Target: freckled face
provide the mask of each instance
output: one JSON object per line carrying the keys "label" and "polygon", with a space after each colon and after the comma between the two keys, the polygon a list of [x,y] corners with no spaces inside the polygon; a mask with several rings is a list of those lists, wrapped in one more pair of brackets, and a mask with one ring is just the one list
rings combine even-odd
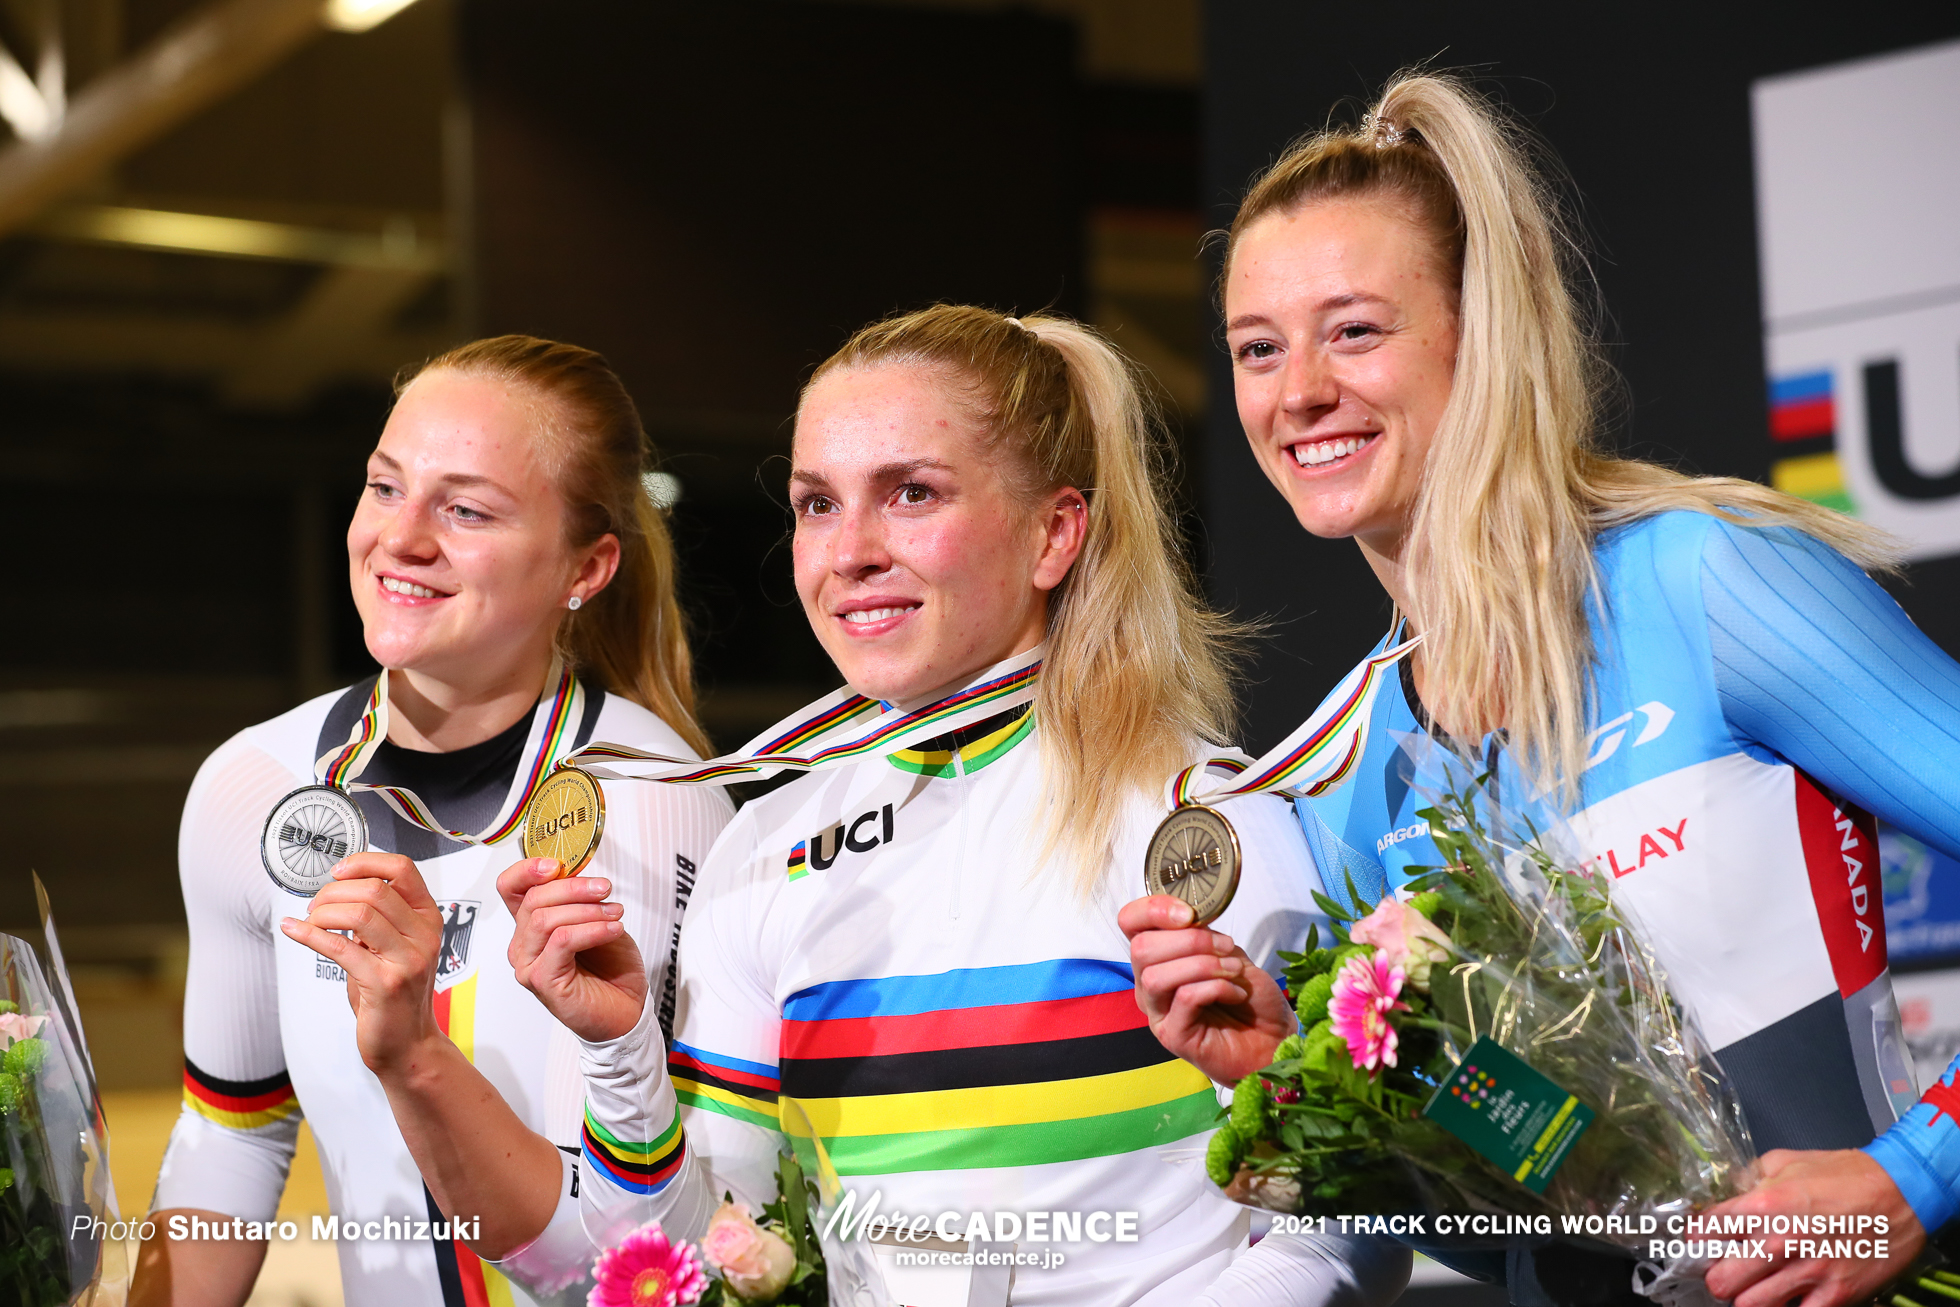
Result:
{"label": "freckled face", "polygon": [[1457,289],[1440,267],[1431,241],[1396,202],[1356,199],[1315,202],[1292,213],[1271,213],[1245,230],[1231,259],[1225,286],[1225,313],[1240,420],[1262,469],[1291,505],[1301,526],[1318,537],[1354,537],[1379,555],[1396,556],[1419,490],[1428,450],[1450,396],[1457,345]]}
{"label": "freckled face", "polygon": [[368,486],[348,530],[350,581],[370,654],[384,667],[423,672],[462,684],[550,641],[570,593],[589,598],[608,581],[618,546],[605,536],[610,551],[594,570],[595,547],[575,551],[567,543],[567,506],[538,458],[534,399],[495,381],[442,369],[417,378],[399,398],[368,464]]}
{"label": "freckled face", "polygon": [[900,703],[958,684],[991,665],[1037,645],[1045,634],[1048,592],[1061,581],[1076,550],[1058,559],[1041,514],[1013,496],[981,429],[949,393],[943,374],[931,369],[895,364],[829,373],[810,388],[798,412],[793,449],[794,564],[797,588],[811,626],[850,686],[860,694]]}

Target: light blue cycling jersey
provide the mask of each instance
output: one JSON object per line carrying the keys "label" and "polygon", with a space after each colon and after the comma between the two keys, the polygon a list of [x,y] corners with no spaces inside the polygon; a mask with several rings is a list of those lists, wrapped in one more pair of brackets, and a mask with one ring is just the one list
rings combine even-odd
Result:
{"label": "light blue cycling jersey", "polygon": [[[1704,514],[1677,510],[1603,533],[1595,544],[1603,592],[1591,611],[1596,658],[1588,761],[1570,831],[1637,921],[1735,1086],[1758,1149],[1864,1147],[1888,1171],[1929,1231],[1960,1210],[1960,1128],[1954,1121],[1956,1063],[1919,1107],[1887,970],[1874,814],[1950,855],[1960,856],[1960,667],[1917,629],[1889,595],[1834,549],[1789,528],[1744,528]],[[1365,903],[1442,861],[1417,810],[1429,805],[1414,761],[1431,747],[1406,675],[1383,680],[1355,777],[1333,793],[1298,805],[1325,880],[1343,898],[1347,878]],[[1498,784],[1517,784],[1500,764]]]}

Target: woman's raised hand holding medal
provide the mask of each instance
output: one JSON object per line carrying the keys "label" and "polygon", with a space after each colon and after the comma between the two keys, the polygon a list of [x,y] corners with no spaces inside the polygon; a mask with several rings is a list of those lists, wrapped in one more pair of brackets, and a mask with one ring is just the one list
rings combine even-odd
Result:
{"label": "woman's raised hand holding medal", "polygon": [[598,1043],[625,1035],[639,1022],[648,992],[643,954],[623,926],[621,905],[606,901],[613,888],[607,878],[567,876],[563,864],[554,858],[529,858],[506,869],[497,879],[498,893],[517,924],[507,954],[519,983],[534,993],[561,1022],[582,1039]]}

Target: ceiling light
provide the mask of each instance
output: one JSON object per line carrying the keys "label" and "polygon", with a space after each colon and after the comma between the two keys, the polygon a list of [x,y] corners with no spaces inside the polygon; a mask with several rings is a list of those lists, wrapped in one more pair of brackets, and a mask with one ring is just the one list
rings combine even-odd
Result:
{"label": "ceiling light", "polygon": [[414,0],[329,0],[323,15],[324,24],[334,30],[345,32],[364,32],[378,25],[407,7]]}

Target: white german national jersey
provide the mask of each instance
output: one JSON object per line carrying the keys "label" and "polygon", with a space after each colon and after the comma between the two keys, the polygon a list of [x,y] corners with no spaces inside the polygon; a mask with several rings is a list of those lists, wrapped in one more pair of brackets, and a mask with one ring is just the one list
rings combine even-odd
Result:
{"label": "white german national jersey", "polygon": [[[280,918],[304,916],[307,901],[275,887],[260,864],[259,837],[265,816],[284,793],[313,781],[314,759],[345,742],[367,699],[371,681],[324,696],[228,740],[201,768],[187,800],[179,853],[192,947],[185,1008],[185,1104],[164,1161],[153,1208],[199,1208],[251,1220],[270,1219],[280,1198],[302,1111],[317,1140],[333,1214],[350,1222],[408,1222],[405,1238],[342,1239],[338,1252],[349,1307],[457,1307],[533,1301],[524,1291],[431,1224],[441,1222],[395,1124],[383,1088],[360,1060],[344,977],[337,967],[278,931]],[[582,1147],[577,1041],[515,980],[506,957],[513,924],[495,889],[496,875],[523,856],[516,839],[470,847],[410,826],[370,793],[358,794],[376,850],[412,856],[445,918],[435,1006],[440,1025],[525,1123],[570,1153]],[[653,1017],[672,1012],[671,957],[693,875],[730,816],[729,800],[718,790],[611,782],[603,842],[586,872],[611,879],[629,931],[647,956]],[[362,777],[414,788],[451,830],[487,827],[517,784],[530,716],[504,736],[448,754],[420,754],[383,745]],[[692,757],[677,733],[641,706],[589,688],[573,743],[604,739]]]}

